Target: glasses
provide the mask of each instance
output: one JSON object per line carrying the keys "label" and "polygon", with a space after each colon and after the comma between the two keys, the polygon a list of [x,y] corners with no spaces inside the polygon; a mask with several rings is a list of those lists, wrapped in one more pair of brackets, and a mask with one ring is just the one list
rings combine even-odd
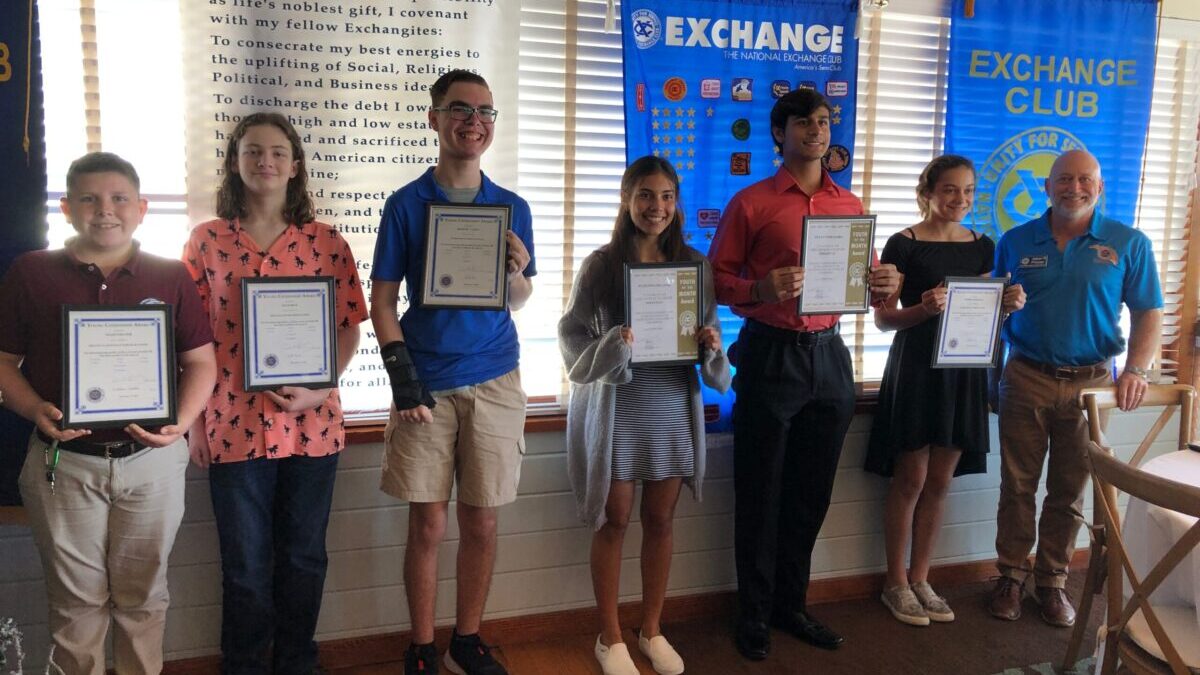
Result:
{"label": "glasses", "polygon": [[431,109],[436,112],[448,112],[452,119],[460,121],[467,121],[477,114],[481,123],[487,124],[491,124],[495,122],[498,116],[498,110],[487,107],[480,107],[480,108],[464,105],[452,105],[444,107],[435,107]]}

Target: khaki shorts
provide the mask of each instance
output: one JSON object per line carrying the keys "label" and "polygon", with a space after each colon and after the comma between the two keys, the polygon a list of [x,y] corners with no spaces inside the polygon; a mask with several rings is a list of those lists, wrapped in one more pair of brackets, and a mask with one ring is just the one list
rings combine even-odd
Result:
{"label": "khaki shorts", "polygon": [[398,422],[394,407],[385,431],[385,447],[380,490],[394,497],[412,502],[449,502],[453,485],[457,477],[459,501],[473,506],[492,507],[510,503],[516,499],[524,441],[523,436],[527,398],[521,386],[519,370],[515,369],[500,377],[435,398],[432,423],[418,424]]}

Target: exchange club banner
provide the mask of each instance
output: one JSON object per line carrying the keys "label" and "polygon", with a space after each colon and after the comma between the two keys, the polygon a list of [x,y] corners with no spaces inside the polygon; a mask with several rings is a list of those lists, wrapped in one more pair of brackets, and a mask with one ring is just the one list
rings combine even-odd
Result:
{"label": "exchange club banner", "polygon": [[1137,203],[1155,68],[1156,0],[990,0],[976,2],[973,18],[964,17],[964,0],[954,0],[951,32],[946,151],[972,158],[978,168],[974,228],[995,238],[1012,227],[1041,215],[1049,205],[1043,186],[1055,157],[1071,149],[1086,149],[1098,158],[1106,184],[1101,207],[1106,214],[1132,226]]}
{"label": "exchange club banner", "polygon": [[[628,161],[652,154],[672,161],[681,179],[679,200],[685,214],[685,236],[690,245],[706,253],[725,205],[736,191],[774,174],[782,163],[770,130],[770,111],[778,97],[800,87],[820,91],[831,103],[831,144],[824,163],[836,181],[847,188],[851,184],[855,125],[858,46],[855,31],[859,0],[622,0],[626,152]],[[722,307],[722,332],[731,342],[741,322]],[[728,424],[731,395],[721,400],[723,429]],[[713,391],[705,391],[706,403],[719,399]]]}

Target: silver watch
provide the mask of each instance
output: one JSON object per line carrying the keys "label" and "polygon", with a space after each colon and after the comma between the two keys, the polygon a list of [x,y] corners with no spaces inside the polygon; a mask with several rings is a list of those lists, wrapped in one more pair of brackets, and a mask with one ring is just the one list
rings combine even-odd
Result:
{"label": "silver watch", "polygon": [[1149,370],[1128,364],[1124,368],[1124,372],[1128,372],[1145,380],[1149,380]]}

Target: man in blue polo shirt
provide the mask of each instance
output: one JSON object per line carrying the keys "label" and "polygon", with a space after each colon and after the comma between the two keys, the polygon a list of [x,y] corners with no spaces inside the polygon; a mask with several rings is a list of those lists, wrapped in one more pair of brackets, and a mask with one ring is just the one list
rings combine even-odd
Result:
{"label": "man in blue polo shirt", "polygon": [[[996,545],[1000,575],[991,597],[990,613],[1000,619],[1019,619],[1024,582],[1032,574],[1042,619],[1053,626],[1071,626],[1076,613],[1063,589],[1081,519],[1082,493],[1089,475],[1086,463],[1087,427],[1077,402],[1081,388],[1112,385],[1112,359],[1126,348],[1119,324],[1122,302],[1130,308],[1132,328],[1125,366],[1117,382],[1119,407],[1123,410],[1137,409],[1147,388],[1146,371],[1157,349],[1161,328],[1163,302],[1150,240],[1141,232],[1104,216],[1096,207],[1104,185],[1096,158],[1080,149],[1057,157],[1044,186],[1052,204],[1045,214],[1004,234],[996,248],[995,274],[1022,284],[1029,297],[1024,308],[1007,319],[1002,335],[1012,348],[1000,385],[1001,488]],[[1047,496],[1037,528],[1035,497],[1048,448]],[[1027,561],[1036,537],[1038,549],[1032,569]]]}
{"label": "man in blue polo shirt", "polygon": [[[372,271],[371,317],[392,387],[394,405],[387,428],[381,490],[410,503],[404,575],[413,639],[405,655],[405,674],[437,674],[437,655],[433,640],[438,547],[445,533],[452,486],[458,477],[457,515],[460,537],[457,564],[457,618],[445,664],[450,672],[468,675],[505,675],[505,671],[477,635],[490,584],[496,549],[496,507],[515,500],[522,452],[526,400],[518,371],[519,343],[510,311],[435,309],[419,305],[424,266],[427,207],[430,201],[511,205],[511,230],[507,234],[508,310],[520,309],[532,292],[531,277],[535,274],[530,207],[521,197],[492,183],[480,170],[480,159],[491,143],[497,113],[487,81],[471,71],[453,70],[441,76],[430,89],[432,104],[427,120],[439,139],[439,164],[390,196],[384,207]],[[406,281],[407,310],[396,320],[400,282]]]}

